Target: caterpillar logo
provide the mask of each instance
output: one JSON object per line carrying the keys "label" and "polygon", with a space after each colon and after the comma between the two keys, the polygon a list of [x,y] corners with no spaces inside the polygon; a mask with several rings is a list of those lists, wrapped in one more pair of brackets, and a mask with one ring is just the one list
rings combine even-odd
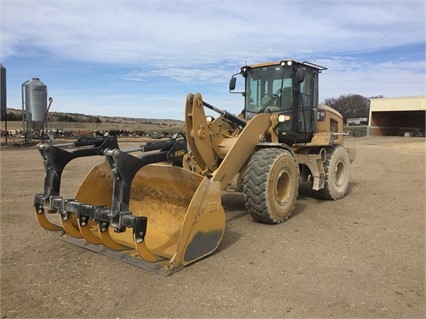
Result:
{"label": "caterpillar logo", "polygon": [[185,155],[185,150],[178,150],[180,151],[176,151],[174,154],[175,157],[180,157]]}

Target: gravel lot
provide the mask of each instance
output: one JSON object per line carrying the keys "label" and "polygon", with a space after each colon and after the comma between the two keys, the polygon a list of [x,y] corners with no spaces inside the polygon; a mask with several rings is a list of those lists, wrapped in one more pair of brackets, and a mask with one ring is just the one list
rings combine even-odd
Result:
{"label": "gravel lot", "polygon": [[[35,148],[1,148],[1,318],[138,317],[316,317],[425,318],[425,165],[426,143],[424,138],[383,137],[348,137],[345,146],[357,149],[357,157],[351,166],[350,186],[346,197],[338,201],[321,201],[313,197],[308,189],[302,186],[293,217],[283,224],[271,226],[254,222],[245,211],[242,195],[238,193],[223,193],[223,203],[227,217],[227,227],[224,239],[216,253],[167,278],[86,250],[57,239],[58,233],[46,231],[39,226],[33,214],[33,199],[35,194],[42,191],[44,170],[41,158]],[[70,163],[64,174],[62,191],[66,197],[72,197],[84,175],[100,158],[87,158]]]}

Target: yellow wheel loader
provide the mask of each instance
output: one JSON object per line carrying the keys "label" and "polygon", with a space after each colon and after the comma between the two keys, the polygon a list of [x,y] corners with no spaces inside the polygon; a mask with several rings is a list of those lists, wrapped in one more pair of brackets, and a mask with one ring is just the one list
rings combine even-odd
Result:
{"label": "yellow wheel loader", "polygon": [[[61,239],[165,275],[170,274],[214,252],[222,240],[225,229],[225,214],[221,202],[221,192],[234,180],[244,194],[245,205],[253,218],[264,223],[281,223],[290,217],[297,199],[300,180],[309,182],[321,198],[335,200],[345,196],[349,181],[349,166],[356,153],[343,148],[343,120],[340,114],[327,106],[318,104],[318,75],[324,68],[313,63],[284,60],[276,63],[267,63],[244,67],[231,78],[229,90],[235,93],[237,75],[243,79],[245,104],[243,112],[237,116],[213,106],[203,100],[201,94],[188,94],[185,107],[185,133],[164,141],[149,143],[132,150],[120,150],[115,137],[84,139],[61,145],[40,144],[38,148],[43,158],[46,172],[43,193],[35,196],[34,203],[36,215],[40,225],[49,230],[62,231]],[[66,199],[60,195],[61,175],[66,165],[73,159],[86,156],[103,156],[105,160],[93,168],[83,181],[74,198]],[[219,113],[217,117],[206,116],[206,109]]]}

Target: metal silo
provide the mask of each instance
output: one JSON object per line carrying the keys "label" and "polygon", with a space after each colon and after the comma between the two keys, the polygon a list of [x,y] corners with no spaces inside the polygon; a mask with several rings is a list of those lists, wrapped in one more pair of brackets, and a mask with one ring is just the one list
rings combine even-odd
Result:
{"label": "metal silo", "polygon": [[44,118],[47,111],[47,86],[41,82],[39,78],[33,78],[29,81],[26,81],[23,85],[23,93],[25,110],[28,120],[30,117],[33,122],[42,122]]}
{"label": "metal silo", "polygon": [[22,84],[22,104],[24,115],[24,120],[26,124],[25,130],[26,136],[28,136],[31,142],[31,136],[33,132],[39,134],[42,129],[44,129],[44,121],[47,111],[47,86],[41,82],[39,78],[32,78],[32,80],[27,81]]}
{"label": "metal silo", "polygon": [[6,69],[1,63],[0,66],[0,107],[1,113],[0,117],[3,121],[5,116],[7,105],[6,107],[7,102],[6,87]]}

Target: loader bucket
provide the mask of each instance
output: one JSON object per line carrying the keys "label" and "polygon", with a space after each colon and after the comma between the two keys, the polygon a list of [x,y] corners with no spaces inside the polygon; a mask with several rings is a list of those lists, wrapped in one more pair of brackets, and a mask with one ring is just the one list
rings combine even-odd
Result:
{"label": "loader bucket", "polygon": [[[225,217],[222,205],[220,184],[177,166],[158,164],[144,165],[134,176],[130,187],[129,212],[124,212],[122,216],[127,216],[144,223],[143,234],[137,234],[140,228],[130,226],[121,230],[113,223],[107,223],[95,214],[90,218],[80,216],[76,219],[62,220],[67,235],[63,239],[81,246],[119,259],[129,263],[167,275],[213,252],[218,246],[222,239],[225,227]],[[95,166],[84,180],[76,194],[76,202],[80,210],[89,207],[92,211],[103,209],[98,207],[107,207],[107,211],[114,205],[111,200],[114,196],[114,179],[107,161]],[[65,206],[72,206],[74,202],[69,202]]]}
{"label": "loader bucket", "polygon": [[[151,143],[128,151],[120,151],[115,140],[108,139],[71,142],[72,150],[66,150],[70,143],[57,145],[40,144],[38,148],[43,158],[46,172],[43,192],[34,196],[34,205],[37,218],[41,226],[51,231],[63,231],[62,239],[80,246],[165,275],[170,274],[211,253],[217,248],[223,236],[225,225],[224,211],[221,202],[221,184],[182,168],[182,159],[186,151],[186,141],[181,138],[173,138],[169,140]],[[82,182],[74,199],[65,199],[60,194],[61,176],[65,166],[77,157],[104,155],[106,160],[94,166]],[[50,215],[59,214],[60,223],[52,223]],[[132,156],[132,152],[143,152],[138,156]]]}

